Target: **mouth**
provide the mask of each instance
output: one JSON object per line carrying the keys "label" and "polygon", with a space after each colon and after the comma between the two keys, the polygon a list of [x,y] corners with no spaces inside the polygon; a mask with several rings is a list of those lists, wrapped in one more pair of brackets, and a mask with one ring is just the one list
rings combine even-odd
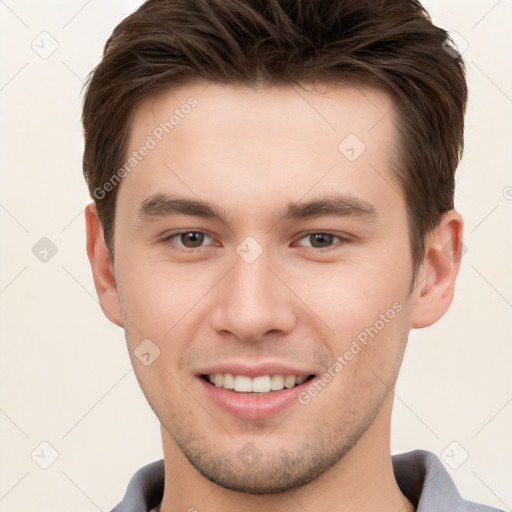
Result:
{"label": "mouth", "polygon": [[210,368],[202,368],[196,375],[200,391],[206,400],[230,416],[250,420],[269,419],[277,415],[285,414],[287,410],[296,404],[300,404],[299,396],[318,374],[311,368],[296,366],[271,360],[263,361],[252,361],[250,365],[243,361],[226,361]]}
{"label": "mouth", "polygon": [[277,374],[266,374],[253,377],[242,375],[237,375],[230,373],[201,374],[203,380],[212,386],[226,390],[236,394],[250,396],[257,396],[274,394],[279,392],[297,387],[315,378],[314,374],[291,375]]}

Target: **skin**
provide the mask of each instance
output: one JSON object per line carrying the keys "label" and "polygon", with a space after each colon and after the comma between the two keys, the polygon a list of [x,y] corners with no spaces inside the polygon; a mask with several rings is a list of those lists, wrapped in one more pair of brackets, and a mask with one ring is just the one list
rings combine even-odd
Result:
{"label": "skin", "polygon": [[[138,381],[161,424],[166,476],[162,512],[205,508],[210,512],[234,510],[320,511],[347,510],[411,511],[415,509],[400,491],[393,475],[390,453],[390,424],[394,388],[410,329],[428,327],[444,315],[451,302],[460,261],[463,221],[458,211],[449,211],[426,240],[425,258],[410,294],[413,271],[404,195],[393,171],[393,150],[397,145],[393,102],[386,93],[374,88],[308,84],[308,91],[295,85],[248,90],[241,87],[199,83],[185,85],[139,103],[133,122],[128,153],[137,150],[160,122],[193,95],[199,104],[124,178],[117,190],[114,245],[115,265],[110,260],[94,205],[86,209],[87,247],[99,300],[108,319],[125,329],[128,347]],[[266,419],[241,419],[221,409],[207,397],[196,374],[199,369],[218,362],[285,362],[321,377],[365,327],[371,326],[397,301],[402,309],[306,406],[298,402]],[[337,192],[366,200],[378,211],[376,217],[331,216],[276,222],[274,215],[291,203],[317,199]],[[141,203],[158,192],[211,202],[225,213],[228,222],[188,215],[137,216]],[[348,134],[357,134],[367,149],[352,163],[337,148]],[[149,366],[142,365],[133,352],[148,337],[160,349],[160,356]],[[250,235],[264,250],[254,262],[248,264],[235,250]],[[249,442],[260,452],[259,460],[248,466],[236,454]],[[196,247],[182,237],[168,238],[180,230],[206,233]],[[336,235],[319,244],[310,234],[325,232]],[[451,247],[454,255],[447,258],[446,247]]]}

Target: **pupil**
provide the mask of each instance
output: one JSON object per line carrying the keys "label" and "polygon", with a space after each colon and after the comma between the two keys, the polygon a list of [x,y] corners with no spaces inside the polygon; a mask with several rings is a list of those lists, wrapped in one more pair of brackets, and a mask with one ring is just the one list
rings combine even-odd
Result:
{"label": "pupil", "polygon": [[181,236],[181,240],[186,247],[200,247],[204,239],[204,235],[201,233],[193,232],[189,232],[187,233],[183,233]]}

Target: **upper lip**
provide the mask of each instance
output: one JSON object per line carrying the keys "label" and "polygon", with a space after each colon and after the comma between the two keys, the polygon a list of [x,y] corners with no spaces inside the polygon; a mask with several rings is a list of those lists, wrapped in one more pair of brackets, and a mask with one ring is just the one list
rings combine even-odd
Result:
{"label": "upper lip", "polygon": [[198,375],[208,375],[229,373],[235,375],[247,376],[252,378],[264,375],[281,375],[286,376],[288,375],[307,376],[316,374],[316,372],[310,369],[305,369],[278,362],[267,361],[269,362],[252,363],[234,362],[225,362],[207,367],[198,371]]}

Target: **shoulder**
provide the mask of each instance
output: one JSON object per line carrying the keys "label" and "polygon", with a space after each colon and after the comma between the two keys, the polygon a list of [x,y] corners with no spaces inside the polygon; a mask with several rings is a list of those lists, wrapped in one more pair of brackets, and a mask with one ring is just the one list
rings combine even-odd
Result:
{"label": "shoulder", "polygon": [[133,475],[128,484],[126,492],[122,500],[111,512],[146,512],[157,506],[162,499],[164,486],[164,460],[160,459],[142,467]]}
{"label": "shoulder", "polygon": [[417,506],[417,512],[445,512],[449,510],[453,512],[502,512],[497,509],[480,504],[467,501],[462,498],[449,474],[437,456],[423,449],[392,456],[395,478],[404,495]]}

